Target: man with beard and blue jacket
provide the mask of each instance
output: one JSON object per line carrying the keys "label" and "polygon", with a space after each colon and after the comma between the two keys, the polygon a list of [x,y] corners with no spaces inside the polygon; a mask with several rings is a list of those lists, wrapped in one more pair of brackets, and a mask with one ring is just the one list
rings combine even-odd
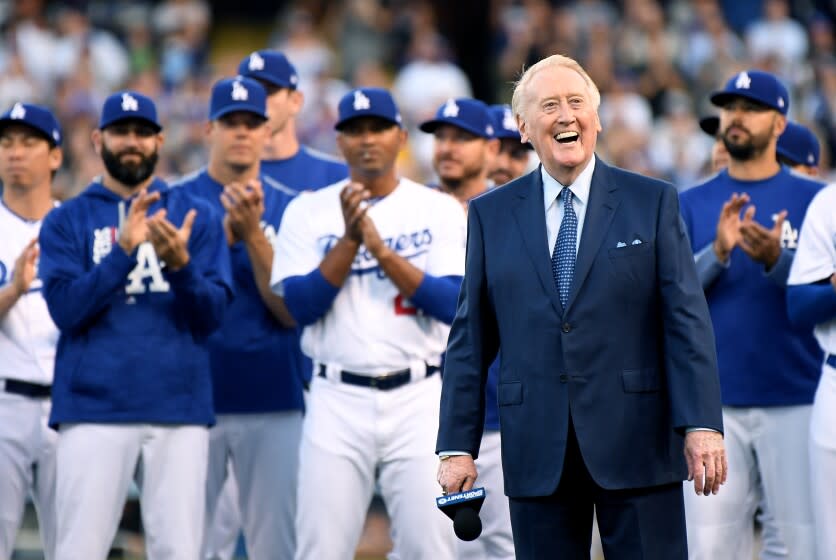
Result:
{"label": "man with beard and blue jacket", "polygon": [[118,526],[130,482],[137,476],[149,558],[199,558],[202,534],[209,435],[208,426],[214,424],[209,358],[204,342],[218,326],[231,293],[229,258],[220,217],[206,204],[181,188],[173,190],[153,175],[163,137],[153,101],[137,92],[125,91],[107,97],[92,143],[104,162],[105,173],[78,196],[48,214],[40,233],[40,270],[47,307],[61,334],[57,350],[50,424],[60,431],[57,453],[57,560],[105,559]]}

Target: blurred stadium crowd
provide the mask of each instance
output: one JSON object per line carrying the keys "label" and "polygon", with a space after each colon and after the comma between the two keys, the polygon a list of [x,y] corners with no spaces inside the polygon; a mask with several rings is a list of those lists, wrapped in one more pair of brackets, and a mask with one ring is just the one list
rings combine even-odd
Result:
{"label": "blurred stadium crowd", "polygon": [[[167,134],[160,175],[171,177],[192,171],[205,163],[204,126],[210,85],[220,76],[231,75],[240,57],[253,48],[281,49],[296,65],[306,101],[298,122],[301,141],[324,152],[335,153],[333,126],[337,99],[352,86],[391,86],[411,131],[411,149],[401,157],[404,174],[420,181],[432,181],[431,136],[418,133],[416,127],[448,98],[474,96],[470,78],[456,63],[451,40],[440,33],[438,4],[427,0],[298,0],[282,4],[266,37],[267,45],[215,41],[225,22],[214,20],[211,5],[204,0],[164,0],[157,3],[140,0],[48,2],[44,0],[7,0],[0,3],[0,108],[22,99],[53,107],[66,132],[64,168],[54,182],[60,198],[72,196],[100,170],[89,139],[104,97],[120,88],[132,88],[156,99]],[[706,94],[735,72],[754,66],[777,74],[791,89],[791,119],[813,127],[822,143],[822,178],[833,178],[832,163],[836,154],[836,57],[834,53],[834,3],[826,1],[746,0],[575,0],[485,0],[489,16],[490,71],[493,88],[485,102],[509,102],[512,84],[524,66],[550,53],[563,53],[580,60],[602,91],[600,154],[612,164],[670,180],[685,189],[707,174],[711,139],[699,129],[698,118],[712,113]]]}

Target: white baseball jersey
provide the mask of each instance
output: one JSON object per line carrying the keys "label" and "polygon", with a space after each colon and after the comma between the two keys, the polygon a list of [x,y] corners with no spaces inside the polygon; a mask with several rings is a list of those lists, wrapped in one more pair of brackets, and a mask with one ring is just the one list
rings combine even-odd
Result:
{"label": "white baseball jersey", "polygon": [[[43,384],[52,384],[56,345],[59,333],[50,316],[41,293],[42,281],[36,277],[27,291],[0,321],[0,379],[12,379]],[[28,221],[9,210],[4,204],[0,203],[0,288],[11,283],[16,259],[30,240],[39,236],[41,221]]]}
{"label": "white baseball jersey", "polygon": [[[373,256],[361,246],[346,280],[329,310],[320,320],[304,329],[301,343],[303,352],[317,362],[335,365],[343,369],[378,374],[410,366],[419,360],[438,366],[450,329],[440,321],[418,310],[399,294],[397,287],[387,278]],[[462,276],[464,271],[466,234],[465,213],[452,197],[402,177],[393,193],[374,202],[368,213],[386,243],[414,266],[433,276]],[[304,192],[289,204],[282,221],[276,244],[271,286],[281,293],[281,282],[288,277],[306,275],[318,267],[326,254],[344,234],[344,224],[339,197],[346,180],[315,192]]]}
{"label": "white baseball jersey", "polygon": [[[829,278],[836,270],[836,184],[831,184],[820,191],[810,203],[803,224],[788,281],[789,285],[808,284]],[[836,353],[836,319],[815,326],[814,333],[819,344],[826,353]]]}

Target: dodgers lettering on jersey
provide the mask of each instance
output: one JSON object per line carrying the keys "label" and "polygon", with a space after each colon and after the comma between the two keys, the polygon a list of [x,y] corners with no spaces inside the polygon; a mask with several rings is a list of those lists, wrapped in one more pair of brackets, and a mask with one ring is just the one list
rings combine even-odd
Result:
{"label": "dodgers lettering on jersey", "polygon": [[[208,339],[213,385],[215,412],[226,414],[272,412],[287,410],[299,410],[303,408],[301,360],[299,349],[299,335],[296,329],[282,327],[263,302],[255,281],[252,265],[245,244],[239,241],[230,248],[235,297],[228,307],[221,327]],[[261,180],[264,197],[264,211],[260,224],[268,240],[273,244],[284,212],[292,196],[271,186],[262,174]],[[224,187],[210,176],[206,170],[202,170],[174,185],[203,199],[217,211],[219,218],[225,211],[219,199]]]}
{"label": "dodgers lettering on jersey", "polygon": [[[802,230],[800,239],[787,284],[792,285],[812,284],[827,279],[836,272],[836,212],[836,184],[831,184],[817,194],[809,206]],[[814,334],[821,348],[827,353],[836,353],[836,319],[816,325]]]}
{"label": "dodgers lettering on jersey", "polygon": [[[302,350],[317,362],[336,365],[341,368],[374,374],[404,368],[423,361],[438,365],[450,329],[438,320],[423,314],[402,297],[397,288],[383,273],[373,256],[362,245],[353,263],[351,272],[325,316],[303,330]],[[414,266],[433,276],[462,276],[464,271],[466,230],[465,216],[461,207],[453,198],[406,179],[401,179],[396,189],[389,195],[374,202],[368,213],[386,243]],[[289,205],[279,231],[271,283],[274,287],[288,277],[306,275],[316,268],[336,241],[345,233],[339,197],[345,181],[313,193],[303,193]]]}
{"label": "dodgers lettering on jersey", "polygon": [[[42,281],[36,276],[27,291],[0,320],[0,379],[13,379],[48,385],[52,382],[56,347],[59,333],[48,312],[42,293]],[[42,222],[25,220],[0,203],[0,289],[12,283],[15,263],[21,252],[30,240],[37,237]]]}

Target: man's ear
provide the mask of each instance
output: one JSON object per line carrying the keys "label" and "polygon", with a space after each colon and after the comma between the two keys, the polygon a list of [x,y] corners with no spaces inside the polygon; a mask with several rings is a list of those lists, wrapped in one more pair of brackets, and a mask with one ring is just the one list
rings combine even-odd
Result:
{"label": "man's ear", "polygon": [[50,150],[48,159],[49,163],[49,167],[52,172],[56,172],[61,167],[63,160],[63,151],[61,147],[56,146]]}
{"label": "man's ear", "polygon": [[91,133],[91,139],[95,152],[99,156],[101,156],[102,137],[103,135],[101,129],[94,129]]}

